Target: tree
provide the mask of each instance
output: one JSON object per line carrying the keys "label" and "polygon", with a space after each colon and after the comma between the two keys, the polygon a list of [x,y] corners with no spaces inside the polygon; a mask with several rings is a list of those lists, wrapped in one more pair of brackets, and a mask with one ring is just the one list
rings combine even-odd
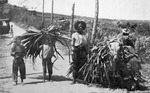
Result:
{"label": "tree", "polygon": [[43,0],[42,11],[42,25],[41,23],[40,29],[44,28],[44,20],[45,22],[44,13],[44,2],[46,1]]}
{"label": "tree", "polygon": [[51,12],[51,22],[53,25],[53,12],[54,0],[52,0]]}
{"label": "tree", "polygon": [[8,0],[0,0],[0,5],[3,4],[8,3]]}
{"label": "tree", "polygon": [[95,17],[93,27],[91,39],[91,44],[93,44],[96,36],[97,30],[98,17],[99,11],[99,0],[95,0]]}
{"label": "tree", "polygon": [[70,37],[72,34],[73,28],[74,16],[75,4],[76,3],[73,3],[72,8],[71,20],[70,29]]}
{"label": "tree", "polygon": [[4,17],[3,16],[4,4],[8,3],[8,0],[0,0],[0,17]]}

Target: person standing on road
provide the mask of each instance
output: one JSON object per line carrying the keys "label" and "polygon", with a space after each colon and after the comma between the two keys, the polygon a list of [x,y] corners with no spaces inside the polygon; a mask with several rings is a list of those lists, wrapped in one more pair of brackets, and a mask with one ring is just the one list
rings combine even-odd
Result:
{"label": "person standing on road", "polygon": [[73,68],[73,80],[72,84],[76,83],[76,79],[79,78],[79,72],[78,72],[82,66],[83,66],[87,59],[88,48],[87,41],[87,36],[84,31],[86,27],[86,23],[83,21],[78,21],[74,24],[76,25],[74,26],[77,31],[78,32],[73,33],[72,36],[72,41],[71,46],[72,44],[72,49],[73,55],[72,53]]}
{"label": "person standing on road", "polygon": [[17,80],[18,74],[18,69],[20,72],[20,76],[22,85],[24,85],[24,82],[23,81],[26,77],[26,70],[24,61],[23,57],[25,56],[25,48],[21,43],[21,36],[16,36],[14,39],[12,48],[11,49],[11,56],[13,56],[14,57],[13,62],[12,70],[13,80],[17,86],[18,82],[18,78]]}
{"label": "person standing on road", "polygon": [[42,46],[42,56],[41,54],[42,58],[42,62],[43,70],[43,75],[44,79],[43,77],[43,82],[45,82],[46,77],[46,73],[48,69],[49,76],[49,80],[48,78],[49,82],[51,79],[51,77],[53,73],[53,67],[52,58],[54,55],[54,50],[53,45],[56,43],[53,41],[50,42],[49,38],[47,38],[43,41],[44,43]]}

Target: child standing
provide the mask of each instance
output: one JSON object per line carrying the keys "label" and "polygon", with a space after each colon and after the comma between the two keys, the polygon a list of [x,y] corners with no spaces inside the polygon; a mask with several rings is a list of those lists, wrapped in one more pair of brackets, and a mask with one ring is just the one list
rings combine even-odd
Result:
{"label": "child standing", "polygon": [[26,77],[26,72],[25,65],[23,57],[25,56],[25,48],[21,43],[21,36],[18,36],[14,38],[13,47],[12,45],[11,52],[11,56],[15,57],[14,58],[13,61],[12,72],[13,76],[13,80],[17,86],[18,82],[18,78],[17,80],[18,74],[18,69],[20,72],[20,76],[22,85],[24,85],[24,82],[23,81]]}

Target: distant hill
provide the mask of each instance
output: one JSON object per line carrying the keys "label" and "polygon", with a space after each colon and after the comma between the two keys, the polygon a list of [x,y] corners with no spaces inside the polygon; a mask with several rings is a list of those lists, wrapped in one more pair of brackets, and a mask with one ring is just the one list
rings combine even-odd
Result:
{"label": "distant hill", "polygon": [[[25,24],[28,28],[28,26],[32,26],[38,29],[39,29],[42,23],[42,14],[43,13],[32,10],[28,10],[27,8],[23,7],[21,7],[9,4],[5,4],[4,9],[4,11],[3,12],[7,14],[8,13],[12,21],[16,22],[17,23]],[[108,31],[112,31],[110,32],[118,30],[118,25],[117,23],[119,22],[123,24],[126,24],[128,22],[131,24],[137,24],[138,26],[138,30],[137,30],[139,33],[149,35],[150,31],[150,21],[146,20],[125,20],[109,19],[99,19],[98,24],[98,29],[103,31],[103,30],[107,32]],[[87,26],[87,30],[92,30],[93,22],[94,18],[82,16],[75,15],[75,21],[79,20],[83,20],[84,21],[88,24]],[[71,16],[69,15],[58,14],[54,13],[54,22],[58,23],[57,22],[58,20],[63,17],[65,19],[69,21],[71,20]],[[46,26],[50,25],[51,21],[51,13],[44,13],[45,22],[44,25]]]}

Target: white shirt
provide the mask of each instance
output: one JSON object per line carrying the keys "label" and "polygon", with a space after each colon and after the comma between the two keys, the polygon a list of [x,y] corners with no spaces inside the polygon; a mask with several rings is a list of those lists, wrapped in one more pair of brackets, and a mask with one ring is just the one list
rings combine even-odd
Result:
{"label": "white shirt", "polygon": [[86,35],[82,35],[76,32],[72,34],[72,45],[73,43],[73,39],[75,39],[75,46],[78,46],[82,44],[82,45],[86,45],[87,43],[87,36]]}
{"label": "white shirt", "polygon": [[43,44],[43,54],[42,52],[43,56],[42,54],[43,58],[47,58],[52,56],[53,55],[53,51],[51,47],[49,45]]}

